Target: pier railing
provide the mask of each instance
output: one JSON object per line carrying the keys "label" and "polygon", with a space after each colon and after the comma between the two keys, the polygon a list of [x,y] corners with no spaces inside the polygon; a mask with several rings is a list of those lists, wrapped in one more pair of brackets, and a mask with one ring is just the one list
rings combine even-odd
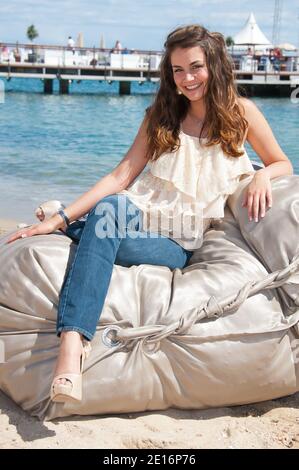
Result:
{"label": "pier railing", "polygon": [[[82,67],[91,66],[95,67],[102,66],[109,66],[113,68],[133,69],[144,68],[158,69],[162,54],[163,53],[159,51],[130,49],[124,48],[119,50],[104,48],[88,47],[70,47],[49,45],[27,44],[22,44],[18,43],[0,43],[0,63],[42,64],[60,67],[75,66]],[[255,73],[260,71],[271,72],[287,71],[292,72],[299,71],[299,60],[298,51],[291,52],[287,52],[279,58],[258,51],[253,55],[248,55],[246,51],[237,52],[232,49],[228,51],[231,54],[236,70]]]}
{"label": "pier railing", "polygon": [[[131,82],[137,81],[141,84],[147,81],[155,82],[159,80],[159,69],[162,53],[158,51],[124,49],[118,50],[92,47],[86,48],[10,43],[1,43],[0,48],[0,77],[10,79],[15,77],[22,78],[40,78],[44,83],[44,92],[53,93],[53,80],[58,79],[60,93],[68,93],[71,81],[91,80],[106,81],[110,83],[118,81],[120,85],[120,94],[129,94]],[[284,93],[289,93],[289,88],[299,87],[299,58],[297,52],[278,59],[269,54],[251,55],[239,52],[231,55],[235,66],[235,77],[238,84],[247,87],[263,88],[278,87]]]}
{"label": "pier railing", "polygon": [[21,64],[44,64],[48,66],[64,67],[71,66],[86,67],[91,66],[95,67],[102,66],[110,66],[114,68],[142,68],[149,67],[152,69],[158,69],[160,62],[162,53],[158,51],[128,49],[126,48],[119,50],[104,48],[98,48],[94,47],[90,48],[70,47],[32,44],[8,43],[0,43],[0,63]]}

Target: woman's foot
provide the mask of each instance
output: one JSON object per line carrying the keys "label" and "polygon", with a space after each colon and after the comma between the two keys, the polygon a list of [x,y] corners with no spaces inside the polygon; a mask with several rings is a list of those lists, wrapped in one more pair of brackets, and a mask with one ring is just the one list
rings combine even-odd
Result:
{"label": "woman's foot", "polygon": [[88,355],[90,350],[90,342],[84,341],[78,332],[72,331],[67,332],[62,332],[61,337],[61,342],[58,359],[56,365],[53,382],[51,386],[51,397],[52,401],[60,402],[81,401],[82,397],[82,376],[84,360]]}
{"label": "woman's foot", "polygon": [[[35,216],[42,222],[50,218],[57,213],[60,209],[64,209],[65,207],[60,201],[56,200],[52,200],[42,203],[35,211]],[[65,232],[64,228],[60,228],[61,231]]]}
{"label": "woman's foot", "polygon": [[41,222],[48,219],[58,212],[60,209],[64,209],[65,207],[60,201],[56,200],[51,200],[41,204],[35,211],[36,216]]}

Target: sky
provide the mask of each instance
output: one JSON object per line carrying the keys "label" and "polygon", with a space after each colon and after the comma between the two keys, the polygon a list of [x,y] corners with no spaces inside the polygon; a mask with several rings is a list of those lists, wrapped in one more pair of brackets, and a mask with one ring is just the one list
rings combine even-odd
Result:
{"label": "sky", "polygon": [[[190,23],[200,23],[212,31],[219,31],[226,36],[232,36],[240,30],[251,12],[254,12],[258,25],[271,42],[275,0],[138,0],[6,0],[0,0],[0,42],[27,42],[26,31],[29,25],[34,24],[40,36],[34,42],[41,44],[66,45],[68,36],[72,36],[76,40],[79,32],[83,33],[85,47],[99,47],[101,34],[105,39],[105,45],[109,48],[113,47],[117,39],[121,41],[122,47],[147,50],[162,50],[166,36],[173,29],[178,26]],[[280,42],[291,42],[299,47],[299,0],[281,0],[283,7],[281,21]]]}

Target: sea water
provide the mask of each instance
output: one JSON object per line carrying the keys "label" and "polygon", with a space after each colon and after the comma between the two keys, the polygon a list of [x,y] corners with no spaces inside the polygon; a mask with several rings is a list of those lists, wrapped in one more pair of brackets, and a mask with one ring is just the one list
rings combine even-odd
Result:
{"label": "sea water", "polygon": [[[0,218],[11,218],[26,222],[34,222],[33,211],[41,202],[51,199],[58,199],[68,205],[117,165],[131,145],[144,115],[145,110],[152,102],[156,88],[156,84],[148,83],[141,86],[133,82],[130,96],[119,96],[117,83],[82,82],[70,84],[70,95],[58,95],[56,82],[53,95],[43,95],[43,83],[39,80],[13,79],[5,83],[4,103],[0,103]],[[299,105],[286,98],[254,98],[255,102],[267,119],[281,147],[293,163],[295,173],[299,174]],[[249,156],[255,160],[260,160],[253,150],[247,145]]]}

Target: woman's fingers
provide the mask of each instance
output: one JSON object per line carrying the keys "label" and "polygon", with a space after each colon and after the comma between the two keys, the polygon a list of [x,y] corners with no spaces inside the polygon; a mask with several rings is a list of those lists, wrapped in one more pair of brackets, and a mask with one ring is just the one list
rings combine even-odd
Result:
{"label": "woman's fingers", "polygon": [[248,215],[249,221],[255,220],[256,222],[258,221],[259,207],[259,194],[257,193],[250,193],[249,191],[248,197],[248,201],[247,205],[248,209]]}
{"label": "woman's fingers", "polygon": [[11,235],[6,242],[7,244],[12,242],[18,239],[23,238],[29,237],[34,235],[38,233],[35,225],[25,229],[19,230]]}
{"label": "woman's fingers", "polygon": [[246,191],[243,197],[242,206],[242,207],[246,207],[247,206],[248,194]]}
{"label": "woman's fingers", "polygon": [[260,206],[260,216],[262,219],[265,215],[266,211],[266,197],[265,193],[261,193],[260,196],[260,202],[259,200]]}
{"label": "woman's fingers", "polygon": [[271,192],[259,192],[248,195],[247,205],[249,221],[253,221],[258,222],[259,218],[265,217],[266,211],[266,205],[271,208],[272,204],[272,199]]}
{"label": "woman's fingers", "polygon": [[252,221],[253,215],[253,194],[249,192],[248,195],[247,199],[247,203],[248,215],[249,221]]}
{"label": "woman's fingers", "polygon": [[13,233],[11,236],[10,236],[6,242],[6,244],[8,244],[18,239],[19,238],[26,236],[25,234],[22,234],[18,232]]}
{"label": "woman's fingers", "polygon": [[255,173],[255,175],[253,179],[247,188],[242,204],[243,207],[247,206],[248,215],[249,221],[253,221],[258,222],[260,216],[262,219],[266,213],[266,209],[272,207],[272,189],[270,179],[265,174],[260,172],[261,170]]}
{"label": "woman's fingers", "polygon": [[11,235],[6,242],[6,243],[10,243],[18,239],[23,238],[30,237],[36,235],[40,235],[52,233],[60,227],[60,225],[51,220],[46,220],[46,221],[39,223],[31,225],[30,227],[19,230]]}
{"label": "woman's fingers", "polygon": [[272,188],[268,189],[266,193],[267,207],[270,208],[272,207],[273,200],[272,199],[272,189],[270,189]]}
{"label": "woman's fingers", "polygon": [[253,218],[255,222],[258,222],[259,213],[260,203],[260,194],[256,192],[253,198]]}

